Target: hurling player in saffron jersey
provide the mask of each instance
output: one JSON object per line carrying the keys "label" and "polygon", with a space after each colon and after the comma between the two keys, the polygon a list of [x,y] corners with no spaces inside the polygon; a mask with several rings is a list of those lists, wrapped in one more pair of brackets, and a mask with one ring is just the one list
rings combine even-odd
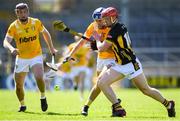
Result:
{"label": "hurling player in saffron jersey", "polygon": [[[19,112],[24,112],[27,108],[25,103],[24,96],[24,89],[23,84],[24,86],[25,77],[31,68],[37,83],[37,85],[40,91],[41,95],[40,102],[41,100],[41,107],[42,111],[46,111],[48,107],[48,106],[45,94],[45,83],[43,79],[44,70],[43,66],[43,62],[42,51],[40,43],[39,35],[41,32],[46,43],[47,44],[51,54],[55,54],[57,51],[54,47],[49,33],[39,19],[35,18],[29,17],[29,8],[27,4],[25,3],[20,3],[16,5],[15,10],[15,11],[17,18],[13,23],[11,23],[6,34],[4,41],[4,47],[8,49],[12,54],[16,56],[15,68],[14,71],[14,78],[16,85],[16,92],[20,105]],[[14,39],[16,46],[15,48],[11,43]]]}

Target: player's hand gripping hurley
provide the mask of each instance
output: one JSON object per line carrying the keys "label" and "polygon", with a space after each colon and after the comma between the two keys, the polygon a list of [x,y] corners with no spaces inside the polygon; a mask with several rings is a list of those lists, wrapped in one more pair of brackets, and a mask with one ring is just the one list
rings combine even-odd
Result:
{"label": "player's hand gripping hurley", "polygon": [[59,70],[58,69],[57,65],[55,63],[55,55],[53,53],[51,63],[47,62],[46,61],[46,65],[50,68],[55,71]]}
{"label": "player's hand gripping hurley", "polygon": [[77,61],[73,58],[65,58],[67,59],[59,63],[55,64],[55,55],[52,55],[52,58],[51,63],[47,62],[46,63],[47,66],[51,69],[55,71],[58,71],[59,67],[61,67],[61,65],[69,61],[70,60]]}

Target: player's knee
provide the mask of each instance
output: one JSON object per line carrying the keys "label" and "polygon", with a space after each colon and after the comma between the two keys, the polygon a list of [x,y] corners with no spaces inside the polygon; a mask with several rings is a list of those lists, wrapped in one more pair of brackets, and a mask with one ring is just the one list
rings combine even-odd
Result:
{"label": "player's knee", "polygon": [[41,76],[37,76],[36,79],[36,81],[44,81],[43,77]]}
{"label": "player's knee", "polygon": [[106,86],[107,85],[106,82],[101,79],[99,79],[97,83],[97,85],[100,89]]}
{"label": "player's knee", "polygon": [[16,83],[16,90],[19,91],[23,89],[23,85],[19,83]]}

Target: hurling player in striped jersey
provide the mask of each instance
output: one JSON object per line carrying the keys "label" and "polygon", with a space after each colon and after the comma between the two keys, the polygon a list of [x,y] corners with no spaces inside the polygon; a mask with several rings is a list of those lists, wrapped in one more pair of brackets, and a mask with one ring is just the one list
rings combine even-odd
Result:
{"label": "hurling player in striped jersey", "polygon": [[172,100],[168,100],[164,97],[162,95],[158,90],[149,86],[147,82],[146,78],[143,72],[142,66],[139,60],[136,56],[134,52],[132,47],[131,42],[126,26],[118,21],[118,12],[116,8],[112,7],[109,7],[102,11],[102,19],[105,26],[111,28],[106,39],[101,45],[98,50],[99,51],[107,51],[107,49],[112,48],[115,54],[116,60],[116,64],[112,66],[100,76],[97,82],[97,85],[112,104],[113,112],[113,116],[120,116],[119,107],[121,107],[117,98],[114,92],[111,87],[111,84],[119,80],[121,80],[125,77],[133,81],[136,87],[144,94],[152,98],[161,103],[166,107],[168,114],[169,117],[175,117],[176,112],[175,111],[175,102]]}

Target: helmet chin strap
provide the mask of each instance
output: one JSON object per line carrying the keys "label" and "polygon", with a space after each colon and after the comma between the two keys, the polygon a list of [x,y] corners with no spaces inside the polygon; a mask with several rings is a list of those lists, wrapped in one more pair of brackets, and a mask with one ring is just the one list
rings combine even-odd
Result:
{"label": "helmet chin strap", "polygon": [[118,19],[116,18],[110,17],[111,25],[110,24],[111,27],[117,23],[118,21]]}
{"label": "helmet chin strap", "polygon": [[116,18],[111,17],[111,23],[114,24],[118,22],[118,19]]}

